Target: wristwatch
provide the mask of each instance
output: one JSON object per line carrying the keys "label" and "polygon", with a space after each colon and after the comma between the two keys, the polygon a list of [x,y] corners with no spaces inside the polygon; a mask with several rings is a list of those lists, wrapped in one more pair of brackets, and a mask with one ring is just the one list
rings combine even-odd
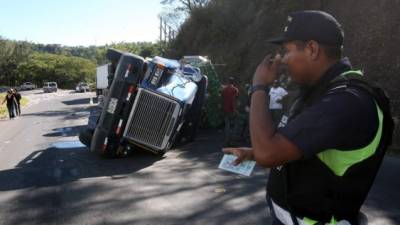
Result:
{"label": "wristwatch", "polygon": [[266,92],[266,94],[269,90],[269,87],[265,85],[253,85],[251,88],[251,94],[252,94],[257,91],[261,90]]}

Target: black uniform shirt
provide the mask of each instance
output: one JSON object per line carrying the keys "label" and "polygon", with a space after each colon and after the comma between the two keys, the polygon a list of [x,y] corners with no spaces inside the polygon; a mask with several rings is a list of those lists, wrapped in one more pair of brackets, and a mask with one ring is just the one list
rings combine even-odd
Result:
{"label": "black uniform shirt", "polygon": [[[353,89],[349,89],[345,91],[343,90],[334,91],[324,95],[314,103],[307,107],[299,114],[290,120],[285,127],[278,128],[278,132],[286,137],[301,150],[306,158],[311,157],[327,149],[354,150],[365,146],[371,143],[376,134],[379,123],[377,113],[376,105],[372,97],[367,93],[361,90]],[[315,91],[318,87],[327,83],[344,72],[351,69],[350,63],[347,59],[343,59],[334,65],[322,76],[320,81],[312,87],[310,87],[304,92],[311,93]]]}

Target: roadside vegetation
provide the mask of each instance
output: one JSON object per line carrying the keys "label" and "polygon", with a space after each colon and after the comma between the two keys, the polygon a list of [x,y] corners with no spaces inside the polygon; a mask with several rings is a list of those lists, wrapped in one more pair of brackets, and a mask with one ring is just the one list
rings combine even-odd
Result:
{"label": "roadside vegetation", "polygon": [[92,86],[95,82],[96,65],[101,65],[106,63],[105,55],[108,48],[115,48],[137,54],[145,57],[158,56],[160,52],[157,44],[149,42],[129,43],[117,43],[101,46],[93,46],[85,47],[81,46],[73,47],[54,44],[39,44],[23,41],[18,41],[8,40],[0,37],[0,86],[6,86],[15,87],[20,85],[24,82],[31,82],[41,87],[44,82],[56,81],[61,89],[73,89],[78,82],[85,82]]}

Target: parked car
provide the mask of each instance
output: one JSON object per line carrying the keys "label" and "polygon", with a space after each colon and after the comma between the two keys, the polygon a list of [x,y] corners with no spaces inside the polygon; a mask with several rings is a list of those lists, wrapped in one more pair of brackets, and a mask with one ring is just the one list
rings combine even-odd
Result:
{"label": "parked car", "polygon": [[7,92],[5,91],[9,90],[9,87],[5,86],[0,86],[0,93]]}
{"label": "parked car", "polygon": [[75,89],[77,92],[88,92],[90,91],[90,87],[85,83],[83,82],[79,82],[81,83],[78,83]]}
{"label": "parked car", "polygon": [[19,89],[22,90],[31,90],[36,89],[36,85],[30,82],[26,82],[22,84]]}
{"label": "parked car", "polygon": [[205,76],[202,77],[200,69],[193,69],[194,75],[190,76],[188,71],[182,72],[178,61],[159,57],[147,60],[139,56],[108,49],[107,58],[113,63],[118,62],[116,67],[112,66],[108,77],[113,79],[109,88],[102,110],[95,128],[89,128],[80,133],[79,139],[93,151],[105,156],[114,157],[123,155],[132,150],[140,148],[161,155],[182,140],[190,141],[194,139],[206,93],[207,84]]}
{"label": "parked car", "polygon": [[58,86],[56,82],[45,82],[43,86],[43,90],[45,93],[56,92],[57,92],[58,88]]}

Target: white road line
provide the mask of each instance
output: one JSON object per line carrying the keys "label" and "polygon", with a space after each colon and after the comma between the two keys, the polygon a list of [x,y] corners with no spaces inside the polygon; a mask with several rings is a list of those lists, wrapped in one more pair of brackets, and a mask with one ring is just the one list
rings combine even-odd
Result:
{"label": "white road line", "polygon": [[38,152],[31,158],[34,159],[38,157],[38,156],[42,154],[41,150],[40,152]]}

